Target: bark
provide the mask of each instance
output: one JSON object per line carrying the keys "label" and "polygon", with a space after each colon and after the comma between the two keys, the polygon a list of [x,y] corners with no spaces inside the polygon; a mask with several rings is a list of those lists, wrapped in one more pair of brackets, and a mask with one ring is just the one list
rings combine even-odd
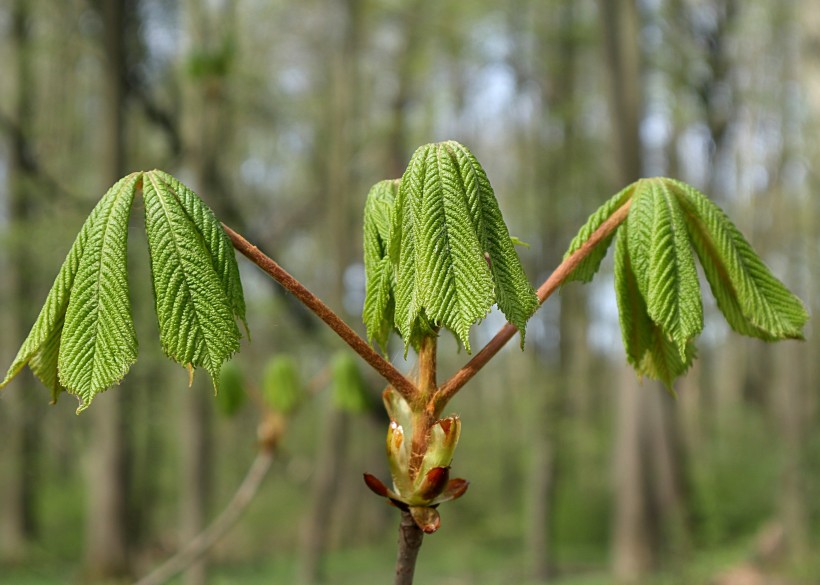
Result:
{"label": "bark", "polygon": [[[119,387],[99,397],[90,412],[93,428],[93,453],[89,471],[89,493],[85,550],[85,570],[89,580],[110,580],[128,576],[130,572],[128,510],[129,487],[128,476],[130,452],[129,440],[124,415],[127,393]],[[105,0],[99,4],[104,25],[103,29],[105,57],[103,81],[104,101],[103,127],[104,135],[103,165],[106,188],[125,174],[126,121],[125,117],[126,97],[125,85],[126,67],[126,3],[119,0]]]}
{"label": "bark", "polygon": [[[27,138],[31,132],[33,117],[33,74],[30,53],[29,24],[29,2],[18,0],[14,4],[12,22],[12,38],[16,56],[16,70],[15,127],[10,133],[11,141],[8,173],[10,182],[9,220],[18,235],[9,251],[9,270],[6,277],[9,286],[10,306],[14,307],[6,335],[14,339],[24,339],[34,317],[29,306],[35,284],[32,272],[33,258],[23,234],[32,216],[33,200],[27,162]],[[7,398],[5,411],[3,457],[7,462],[0,528],[0,556],[7,562],[21,562],[26,555],[29,545],[36,535],[37,529],[35,509],[36,482],[38,471],[38,429],[36,407],[32,402],[36,394],[32,377],[27,373],[21,376],[14,389]]]}

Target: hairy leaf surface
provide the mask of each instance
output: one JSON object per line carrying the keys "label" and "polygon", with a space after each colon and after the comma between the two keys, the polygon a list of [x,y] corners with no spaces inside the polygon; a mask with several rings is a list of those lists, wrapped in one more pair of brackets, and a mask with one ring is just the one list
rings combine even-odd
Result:
{"label": "hairy leaf surface", "polygon": [[64,388],[59,382],[58,371],[58,356],[66,310],[68,306],[72,287],[90,234],[94,230],[100,216],[110,202],[101,200],[94,208],[82,227],[61,267],[36,321],[21,347],[4,380],[0,384],[0,389],[8,384],[21,369],[27,364],[47,388],[51,389],[53,401]]}
{"label": "hairy leaf surface", "polygon": [[676,346],[650,317],[645,300],[638,284],[638,280],[629,255],[629,225],[622,225],[619,229],[615,251],[615,286],[622,336],[628,362],[633,366],[639,375],[661,380],[670,390],[675,378],[688,370],[695,357],[693,344],[688,343],[683,358]]}
{"label": "hairy leaf surface", "polygon": [[452,141],[422,146],[415,152],[402,178],[394,210],[390,246],[392,259],[396,266],[396,324],[408,347],[415,337],[434,327],[444,326],[453,331],[469,352],[469,328],[485,316],[496,301],[509,320],[523,332],[528,318],[537,306],[537,299],[524,274],[486,175],[472,154],[460,144]]}
{"label": "hairy leaf surface", "polygon": [[79,411],[87,408],[94,396],[121,380],[137,357],[137,341],[130,305],[127,271],[127,247],[128,221],[135,191],[142,173],[134,173],[116,183],[101,200],[99,214],[89,231],[88,238],[78,265],[66,311],[59,352],[58,367],[60,383],[80,400]]}
{"label": "hairy leaf surface", "polygon": [[161,344],[166,354],[175,361],[186,366],[202,366],[208,371],[216,388],[221,364],[238,350],[240,334],[234,318],[237,309],[236,286],[228,269],[228,282],[222,281],[226,274],[223,264],[236,263],[233,254],[212,255],[210,246],[219,246],[211,238],[210,212],[199,209],[205,205],[188,190],[178,194],[174,184],[166,182],[161,173],[146,173],[143,187],[146,223]]}
{"label": "hairy leaf surface", "polygon": [[366,292],[363,310],[363,320],[366,326],[368,337],[371,342],[376,342],[385,350],[389,335],[393,328],[395,303],[394,299],[395,273],[389,252],[392,210],[399,188],[400,180],[384,180],[371,187],[365,206],[364,219],[364,236],[363,240],[366,281]]}
{"label": "hairy leaf surface", "polygon": [[638,181],[627,222],[629,254],[634,268],[638,286],[646,302],[648,315],[676,345],[681,361],[685,359],[688,344],[701,332],[703,324],[703,313],[698,278],[683,216],[675,197],[662,181],[650,179]]}
{"label": "hairy leaf surface", "polygon": [[705,274],[718,305],[731,327],[739,333],[771,341],[782,339],[803,337],[802,329],[809,317],[801,301],[794,295],[775,277],[723,211],[700,192],[687,184],[669,179],[664,180],[678,198],[683,209],[691,241],[703,267]]}

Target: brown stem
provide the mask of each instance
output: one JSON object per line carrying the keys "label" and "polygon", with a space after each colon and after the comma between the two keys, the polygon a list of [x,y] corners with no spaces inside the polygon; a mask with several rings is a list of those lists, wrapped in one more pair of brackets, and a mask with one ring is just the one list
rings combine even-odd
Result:
{"label": "brown stem", "polygon": [[397,562],[394,585],[412,585],[413,581],[417,557],[422,544],[424,532],[416,525],[410,512],[405,510],[401,514],[401,518],[399,530]]}
{"label": "brown stem", "polygon": [[417,399],[418,391],[413,383],[408,380],[391,364],[380,355],[321,300],[273,260],[251,244],[242,236],[223,223],[223,228],[231,240],[235,248],[292,294],[322,320],[411,404]]}
{"label": "brown stem", "polygon": [[435,394],[437,389],[436,379],[437,357],[437,337],[433,335],[424,337],[421,341],[418,354],[418,366],[419,370],[418,387],[419,401],[415,404],[411,403],[411,408],[413,412],[413,421],[411,451],[409,466],[411,478],[415,480],[428,445],[430,430],[436,419],[431,400]]}
{"label": "brown stem", "polygon": [[[615,230],[626,218],[632,201],[630,198],[608,218],[587,240],[581,247],[563,261],[537,290],[539,304],[543,304],[551,295],[591,252],[602,241],[611,235]],[[515,334],[519,330],[508,322],[499,331],[471,360],[439,388],[434,400],[437,415],[447,403]]]}

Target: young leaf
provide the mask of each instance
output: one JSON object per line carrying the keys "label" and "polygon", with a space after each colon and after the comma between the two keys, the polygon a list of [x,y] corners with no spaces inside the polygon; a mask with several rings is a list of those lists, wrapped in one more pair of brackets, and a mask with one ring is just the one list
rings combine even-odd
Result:
{"label": "young leaf", "polygon": [[202,236],[207,249],[210,255],[214,269],[220,278],[224,292],[228,299],[234,315],[242,321],[246,332],[249,337],[249,330],[245,315],[246,307],[233,245],[213,213],[196,194],[174,177],[156,169],[145,174],[165,184],[170,192],[175,194],[183,209]]}
{"label": "young leaf", "polygon": [[78,412],[88,407],[94,396],[120,380],[136,360],[138,344],[131,312],[127,276],[127,247],[128,221],[135,191],[142,173],[134,173],[116,183],[100,201],[100,213],[88,232],[88,238],[78,265],[66,311],[58,360],[59,381],[69,392],[77,395],[80,401]]}
{"label": "young leaf", "polygon": [[628,361],[640,375],[660,380],[671,390],[675,378],[687,371],[695,357],[693,343],[688,343],[682,359],[678,349],[649,315],[646,303],[638,285],[638,280],[629,255],[629,226],[625,224],[620,227],[615,248],[614,272],[616,296],[619,310],[619,317],[623,341]]}
{"label": "young leaf", "polygon": [[227,272],[219,269],[223,262],[229,265],[234,254],[212,255],[211,222],[212,214],[201,209],[205,205],[188,190],[180,194],[165,179],[161,173],[150,172],[145,174],[143,187],[146,229],[150,251],[151,266],[161,343],[164,351],[170,358],[184,366],[203,366],[209,373],[217,389],[221,364],[238,350],[240,334],[234,319],[237,309],[237,290],[241,291],[241,286],[228,271],[228,281],[222,281]]}
{"label": "young leaf", "polygon": [[64,388],[60,382],[58,374],[58,358],[66,313],[75,279],[92,233],[99,232],[101,217],[110,214],[112,198],[124,189],[133,189],[139,178],[138,172],[123,179],[110,189],[107,195],[96,205],[82,227],[71,248],[55,280],[37,319],[17,355],[0,387],[4,387],[27,363],[33,372],[52,393],[52,398],[55,402],[58,395]]}
{"label": "young leaf", "polygon": [[646,303],[648,315],[676,345],[681,361],[685,360],[688,344],[701,332],[703,325],[703,313],[698,279],[683,217],[676,198],[661,180],[653,179],[638,180],[627,221],[629,254],[639,289]]}
{"label": "young leaf", "polygon": [[[577,251],[590,237],[615,211],[626,203],[632,196],[637,183],[633,183],[612,197],[590,216],[585,224],[571,242],[569,247],[564,256],[564,260]],[[564,281],[565,284],[572,281],[589,282],[597,272],[614,236],[614,232],[609,237],[601,241],[587,257],[583,259],[575,269]]]}
{"label": "young leaf", "polygon": [[222,368],[220,372],[220,380],[219,384],[220,390],[216,398],[217,410],[227,417],[232,417],[244,404],[246,399],[245,384],[241,370],[234,361],[229,361]]}
{"label": "young leaf", "polygon": [[360,413],[368,410],[369,404],[364,382],[356,360],[347,352],[340,352],[335,356],[331,365],[332,373],[333,400],[337,408],[343,411],[354,413]]}
{"label": "young leaf", "polygon": [[524,274],[485,173],[471,153],[456,141],[424,145],[415,152],[403,176],[394,208],[390,246],[391,257],[396,267],[395,320],[407,348],[419,335],[430,333],[430,328],[446,327],[453,331],[469,352],[470,348],[468,335],[470,327],[488,313],[493,303],[497,302],[507,318],[524,333],[526,321],[537,306],[537,299]]}
{"label": "young leaf", "polygon": [[302,400],[304,391],[302,385],[294,359],[290,355],[282,354],[270,359],[264,369],[263,382],[263,397],[266,403],[272,410],[284,414],[288,414],[294,411]]}
{"label": "young leaf", "polygon": [[366,279],[366,292],[363,310],[363,320],[366,326],[369,340],[378,343],[385,350],[389,335],[393,328],[395,303],[393,291],[395,286],[395,273],[389,254],[391,215],[395,199],[399,189],[400,180],[386,180],[378,183],[372,187],[367,197],[364,215],[364,259]]}
{"label": "young leaf", "polygon": [[742,334],[770,341],[791,338],[803,339],[802,329],[808,318],[808,314],[800,300],[794,295],[775,277],[723,211],[700,192],[687,184],[666,178],[665,182],[677,197],[684,212],[690,239],[700,260],[718,306],[733,329]]}

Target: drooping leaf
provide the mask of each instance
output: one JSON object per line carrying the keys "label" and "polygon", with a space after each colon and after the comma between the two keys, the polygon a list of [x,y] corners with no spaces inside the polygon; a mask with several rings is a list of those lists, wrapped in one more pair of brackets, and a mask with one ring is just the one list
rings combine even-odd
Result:
{"label": "drooping leaf", "polygon": [[699,258],[718,306],[733,329],[742,334],[770,341],[791,338],[803,339],[802,329],[809,316],[801,301],[786,288],[772,273],[723,211],[698,190],[684,183],[666,178],[665,183],[677,197],[684,212],[690,239]]}
{"label": "drooping leaf", "polygon": [[215,271],[219,275],[223,289],[229,301],[234,316],[241,320],[248,335],[249,330],[245,314],[246,309],[243,292],[234,250],[232,243],[213,213],[196,194],[174,177],[159,170],[154,170],[147,173],[151,178],[164,183],[169,191],[175,194],[183,209],[203,238]]}
{"label": "drooping leaf", "polygon": [[128,221],[134,196],[141,174],[134,173],[116,183],[100,201],[101,210],[90,230],[78,265],[66,311],[58,357],[59,382],[81,402],[78,412],[88,407],[94,396],[121,380],[137,358],[137,340],[131,312],[127,274],[127,247]]}
{"label": "drooping leaf", "polygon": [[615,248],[614,274],[616,295],[622,336],[628,362],[633,366],[639,375],[660,380],[671,390],[675,378],[686,372],[693,362],[695,356],[693,343],[687,344],[683,359],[675,345],[649,315],[646,303],[638,285],[638,280],[629,255],[629,226],[625,224],[620,227]]}
{"label": "drooping leaf", "polygon": [[334,358],[331,365],[332,375],[332,384],[333,400],[337,408],[343,411],[354,413],[359,413],[367,411],[370,405],[367,396],[365,384],[356,360],[347,352],[339,352]]}
{"label": "drooping leaf", "polygon": [[509,322],[516,326],[521,332],[521,347],[524,343],[526,322],[538,307],[538,299],[532,286],[526,277],[515,247],[516,239],[512,238],[505,223],[492,188],[484,170],[471,152],[456,142],[448,143],[460,170],[463,190],[468,194],[468,200],[473,200],[472,193],[476,193],[478,206],[474,221],[478,227],[479,241],[484,251],[484,258],[490,269],[494,283],[496,303]]}
{"label": "drooping leaf", "polygon": [[369,340],[378,343],[385,350],[389,335],[393,328],[395,303],[394,299],[395,273],[389,254],[389,248],[392,210],[399,188],[400,180],[386,180],[378,183],[370,190],[365,206],[364,219],[364,260],[366,279],[366,292],[363,310],[363,320],[366,326]]}
{"label": "drooping leaf", "polygon": [[[636,184],[634,182],[612,197],[590,216],[585,224],[571,242],[567,251],[564,255],[565,260],[583,246],[594,232],[610,217],[632,197]],[[586,256],[570,275],[565,279],[564,284],[573,281],[589,282],[597,272],[614,236],[615,232],[608,237],[599,242],[592,252]]]}
{"label": "drooping leaf", "polygon": [[53,401],[64,388],[59,381],[58,370],[58,358],[65,317],[75,279],[85,250],[92,233],[100,229],[100,218],[109,214],[112,200],[111,193],[117,193],[126,185],[135,184],[138,178],[138,174],[128,176],[116,184],[92,211],[77,236],[55,280],[37,319],[17,355],[0,387],[4,387],[27,364],[47,388],[51,389]]}
{"label": "drooping leaf", "polygon": [[684,219],[676,198],[661,180],[645,179],[637,182],[627,222],[629,254],[639,289],[646,303],[648,314],[652,320],[676,346],[681,360],[685,359],[688,344],[699,334],[703,326],[703,313],[699,284]]}
{"label": "drooping leaf", "polygon": [[496,301],[509,320],[524,333],[526,321],[537,306],[537,299],[524,274],[485,173],[471,153],[460,144],[451,141],[421,146],[414,154],[403,176],[394,208],[391,230],[390,254],[396,268],[395,321],[407,348],[417,336],[430,333],[431,328],[448,327],[470,352],[469,328],[484,317]]}
{"label": "drooping leaf", "polygon": [[[208,246],[213,244],[207,218],[213,216],[197,208],[205,205],[188,191],[180,194],[158,172],[145,173],[143,189],[145,205],[145,220],[149,246],[156,307],[163,350],[173,360],[184,366],[203,366],[209,373],[217,389],[221,364],[238,350],[240,334],[235,321],[236,295],[224,281],[219,259],[215,261]],[[222,257],[226,263],[230,263],[229,254]]]}
{"label": "drooping leaf", "polygon": [[285,354],[274,356],[269,360],[264,369],[262,394],[267,406],[278,413],[288,414],[294,411],[302,401],[304,392],[296,364],[292,356]]}

